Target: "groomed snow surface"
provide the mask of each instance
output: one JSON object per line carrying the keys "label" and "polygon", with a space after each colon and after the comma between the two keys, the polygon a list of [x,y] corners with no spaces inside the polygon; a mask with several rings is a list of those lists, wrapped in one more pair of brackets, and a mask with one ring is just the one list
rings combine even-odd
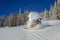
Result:
{"label": "groomed snow surface", "polygon": [[0,28],[0,40],[60,40],[60,20],[52,20],[48,21],[45,21],[51,25],[53,26],[46,27],[41,29],[30,30],[32,29],[25,29],[23,28],[27,26],[25,25],[26,26],[15,27],[8,27]]}

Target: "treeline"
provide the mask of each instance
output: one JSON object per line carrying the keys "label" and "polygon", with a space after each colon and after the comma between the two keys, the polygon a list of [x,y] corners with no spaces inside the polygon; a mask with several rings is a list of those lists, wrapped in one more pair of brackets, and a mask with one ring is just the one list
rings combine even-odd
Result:
{"label": "treeline", "polygon": [[18,13],[18,15],[14,14],[16,13],[11,13],[8,17],[0,16],[0,27],[5,27],[6,26],[13,27],[22,25],[26,24],[26,23],[28,19],[28,14],[30,13],[26,12],[23,12],[25,13]]}

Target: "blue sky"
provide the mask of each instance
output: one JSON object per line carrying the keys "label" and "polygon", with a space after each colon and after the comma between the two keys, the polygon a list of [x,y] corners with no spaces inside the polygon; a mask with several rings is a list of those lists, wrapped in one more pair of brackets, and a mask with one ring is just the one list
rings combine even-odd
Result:
{"label": "blue sky", "polygon": [[36,11],[41,12],[46,8],[48,11],[50,8],[50,4],[52,4],[53,5],[55,1],[56,0],[0,0],[0,15],[6,15],[6,16],[10,14],[12,12],[16,12],[16,15],[20,7],[22,11],[22,12],[26,9],[28,9],[30,11]]}

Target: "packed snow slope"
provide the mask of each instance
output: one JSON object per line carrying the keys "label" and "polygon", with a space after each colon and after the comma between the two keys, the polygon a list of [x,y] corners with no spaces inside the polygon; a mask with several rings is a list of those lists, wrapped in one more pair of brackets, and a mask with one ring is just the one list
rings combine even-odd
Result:
{"label": "packed snow slope", "polygon": [[[24,29],[26,26],[20,26],[20,27],[5,27],[5,28],[0,28],[0,40],[60,40],[60,20],[50,20],[50,21],[47,21],[47,23],[48,23],[53,26],[46,27],[42,29],[35,29],[35,30],[31,30],[31,29]],[[45,22],[46,22],[46,21]]]}
{"label": "packed snow slope", "polygon": [[0,40],[25,40],[25,32],[22,28],[18,27],[12,27],[8,28],[10,27],[6,27],[4,28],[0,28]]}

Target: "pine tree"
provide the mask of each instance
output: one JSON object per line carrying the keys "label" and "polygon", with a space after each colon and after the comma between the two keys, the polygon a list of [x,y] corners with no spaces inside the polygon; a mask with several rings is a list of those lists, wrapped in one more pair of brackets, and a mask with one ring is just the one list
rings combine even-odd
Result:
{"label": "pine tree", "polygon": [[5,17],[4,24],[2,25],[7,26],[8,26],[8,19],[6,18]]}
{"label": "pine tree", "polygon": [[25,10],[23,15],[24,19],[24,23],[26,23],[28,21],[28,17],[29,13],[27,9],[26,12]]}
{"label": "pine tree", "polygon": [[4,19],[4,17],[2,16],[0,16],[0,27],[3,27]]}
{"label": "pine tree", "polygon": [[8,18],[8,26],[15,26],[16,25],[15,22],[15,14],[13,13],[11,13]]}
{"label": "pine tree", "polygon": [[25,24],[24,23],[23,15],[22,14],[18,14],[17,17],[17,26]]}

